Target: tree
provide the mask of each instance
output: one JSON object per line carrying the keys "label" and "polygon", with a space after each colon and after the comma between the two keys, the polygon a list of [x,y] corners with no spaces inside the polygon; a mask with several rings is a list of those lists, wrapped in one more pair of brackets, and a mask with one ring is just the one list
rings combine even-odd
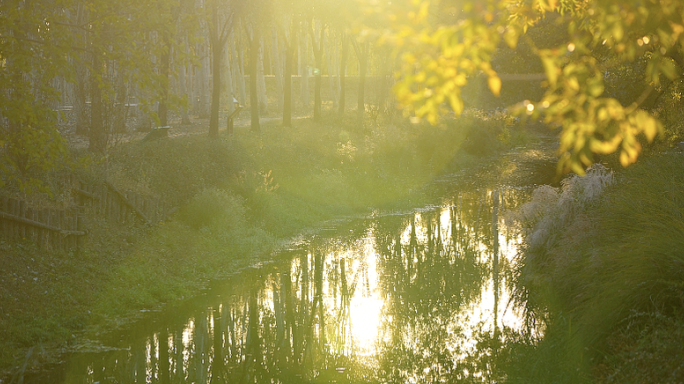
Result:
{"label": "tree", "polygon": [[[182,43],[187,34],[196,32],[196,25],[193,15],[193,4],[188,0],[155,0],[156,17],[150,19],[150,28],[160,35],[159,57],[158,78],[158,94],[159,104],[157,112],[160,126],[168,126],[168,110],[170,106],[179,104],[180,100],[171,100],[171,95],[169,87],[171,72],[171,63],[174,51],[182,51],[187,45]],[[183,66],[180,76],[181,89],[181,98],[186,94],[185,87],[185,75]],[[187,115],[187,110],[183,107],[182,116],[183,124],[189,124],[189,119]],[[176,55],[179,59],[181,55]],[[179,60],[184,64],[184,60]]]}
{"label": "tree", "polygon": [[344,32],[341,37],[341,50],[340,69],[339,73],[340,79],[340,94],[339,109],[339,113],[343,115],[345,111],[346,91],[346,67],[348,56],[349,36]]}
{"label": "tree", "polygon": [[250,49],[249,63],[250,85],[250,99],[251,121],[251,132],[260,132],[259,112],[259,108],[257,80],[258,75],[257,71],[258,67],[257,62],[258,62],[261,38],[260,37],[260,30],[257,25],[252,25],[248,32],[248,37]]}
{"label": "tree", "polygon": [[294,52],[298,39],[297,34],[296,21],[294,15],[290,15],[288,23],[289,31],[284,28],[281,28],[281,33],[285,46],[285,63],[283,75],[283,127],[291,127],[292,109],[292,79]]}
{"label": "tree", "polygon": [[0,2],[0,187],[11,185],[28,194],[36,189],[44,189],[45,185],[41,180],[41,174],[58,166],[66,157],[65,143],[56,127],[57,113],[53,108],[59,96],[53,86],[53,80],[59,76],[74,79],[68,69],[70,64],[65,53],[71,49],[70,20],[63,6],[49,2],[27,2],[18,0]]}
{"label": "tree", "polygon": [[250,50],[249,59],[250,87],[251,132],[260,132],[259,115],[259,102],[257,86],[259,52],[261,48],[261,29],[270,18],[271,5],[268,0],[254,0],[245,5],[242,21],[245,28]]}
{"label": "tree", "polygon": [[[129,87],[146,93],[148,100],[159,101],[159,120],[165,123],[168,107],[176,103],[169,91],[170,62],[177,30],[192,31],[192,26],[177,21],[185,0],[124,0],[115,2],[100,0],[70,0],[39,2],[12,0],[0,3],[0,138],[0,185],[13,184],[26,193],[39,186],[45,173],[65,163],[66,154],[65,143],[56,126],[58,102],[65,99],[59,86],[64,80],[75,83],[74,111],[76,115],[77,133],[87,133],[91,152],[100,155],[106,154],[109,132],[124,127],[124,117]],[[88,114],[86,100],[90,96],[90,110]]]}
{"label": "tree", "polygon": [[[373,15],[392,27],[378,31],[379,41],[393,45],[401,60],[400,78],[394,89],[398,99],[406,111],[435,123],[446,101],[457,114],[463,110],[463,102],[460,91],[465,84],[480,73],[485,74],[490,89],[496,96],[501,92],[502,78],[490,65],[501,41],[514,49],[521,38],[530,41],[526,33],[541,22],[550,20],[567,30],[567,40],[556,46],[544,48],[533,47],[533,52],[543,63],[546,91],[540,101],[523,103],[522,112],[542,119],[548,124],[561,127],[559,171],[584,174],[584,167],[592,163],[593,154],[606,154],[618,151],[622,166],[635,162],[641,149],[640,136],[651,142],[658,133],[663,131],[663,125],[652,112],[644,109],[644,104],[653,92],[662,93],[684,71],[684,4],[679,2],[602,0],[598,1],[579,0],[467,1],[444,0],[433,3],[420,1],[408,6],[388,2],[375,5]],[[605,73],[618,66],[640,61],[646,62],[640,75],[645,79],[645,87],[639,96],[625,104],[605,93]]]}
{"label": "tree", "polygon": [[306,0],[282,0],[273,3],[273,18],[278,29],[279,34],[285,47],[285,55],[283,77],[283,127],[291,127],[292,113],[292,78],[294,67],[295,53],[299,43],[298,29],[299,23],[303,16],[303,2]]}
{"label": "tree", "polygon": [[209,38],[212,51],[213,74],[212,81],[212,96],[210,117],[209,136],[213,138],[218,138],[218,133],[220,100],[222,83],[221,77],[222,67],[222,59],[228,38],[233,29],[233,21],[235,12],[234,7],[234,1],[222,2],[219,7],[220,0],[210,0],[208,9],[210,13],[208,24]]}
{"label": "tree", "polygon": [[313,22],[314,29],[309,28],[315,61],[315,88],[313,120],[317,122],[321,120],[321,83],[322,61],[325,26],[321,25],[320,19]]}
{"label": "tree", "polygon": [[351,42],[357,57],[359,64],[359,77],[357,99],[357,112],[360,118],[362,119],[365,112],[365,84],[368,65],[368,60],[370,49],[370,44],[364,41],[360,42],[355,39],[351,39]]}

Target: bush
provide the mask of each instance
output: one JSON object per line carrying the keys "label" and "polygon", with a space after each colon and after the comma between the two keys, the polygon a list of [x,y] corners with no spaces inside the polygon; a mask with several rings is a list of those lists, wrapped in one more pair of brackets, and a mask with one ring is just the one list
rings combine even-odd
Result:
{"label": "bush", "polygon": [[186,205],[179,211],[178,218],[184,223],[194,229],[199,229],[210,226],[215,227],[222,227],[227,230],[231,230],[245,224],[246,220],[246,209],[244,205],[244,200],[225,191],[213,188],[205,190],[197,195]]}
{"label": "bush", "polygon": [[[672,352],[672,344],[664,341],[664,335],[672,332],[684,309],[684,202],[681,196],[684,185],[684,164],[681,154],[670,153],[644,159],[615,178],[620,181],[612,185],[613,177],[605,170],[593,168],[584,179],[574,176],[566,180],[560,190],[545,186],[535,191],[531,202],[523,206],[517,217],[526,227],[526,246],[518,266],[518,299],[525,303],[530,314],[542,318],[546,327],[543,340],[534,347],[529,359],[564,368],[556,371],[579,369],[579,377],[590,377],[589,366],[594,365],[593,373],[606,382],[622,382],[640,377],[653,382],[680,382],[684,376],[684,372],[675,373],[681,365],[681,356]],[[633,367],[649,367],[656,362],[671,370],[648,368],[654,376],[636,374]],[[551,350],[556,351],[553,359],[547,359]],[[543,381],[555,381],[548,377]]]}

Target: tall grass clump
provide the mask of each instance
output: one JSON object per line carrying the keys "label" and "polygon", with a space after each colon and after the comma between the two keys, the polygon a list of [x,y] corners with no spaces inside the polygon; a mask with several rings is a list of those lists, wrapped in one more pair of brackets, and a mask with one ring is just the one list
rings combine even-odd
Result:
{"label": "tall grass clump", "polygon": [[533,191],[531,200],[523,205],[511,218],[520,222],[525,233],[526,243],[529,250],[552,247],[562,233],[562,229],[566,227],[587,209],[590,205],[595,203],[603,190],[615,182],[613,172],[600,164],[596,164],[588,169],[584,177],[573,175],[561,181],[561,188],[556,188],[546,185],[542,185]]}
{"label": "tall grass clump", "polygon": [[533,360],[546,359],[546,363],[560,368],[550,373],[546,380],[556,380],[561,372],[577,371],[576,379],[581,381],[620,382],[681,382],[684,378],[684,353],[675,345],[681,345],[684,308],[684,160],[679,152],[646,157],[636,165],[613,176],[604,168],[592,168],[585,178],[570,177],[559,191],[545,186],[536,190],[530,203],[523,206],[518,216],[525,229],[526,245],[518,266],[519,299],[525,302],[530,315],[542,319],[546,326],[545,336],[534,347],[528,357]]}
{"label": "tall grass clump", "polygon": [[178,219],[193,229],[197,230],[208,227],[220,227],[226,230],[233,230],[246,224],[246,209],[242,198],[231,194],[226,191],[218,189],[207,189],[196,196],[178,212]]}

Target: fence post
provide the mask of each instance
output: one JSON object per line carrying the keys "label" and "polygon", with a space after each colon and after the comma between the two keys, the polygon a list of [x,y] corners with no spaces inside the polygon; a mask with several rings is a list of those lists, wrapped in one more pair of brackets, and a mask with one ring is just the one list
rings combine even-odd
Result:
{"label": "fence post", "polygon": [[[12,222],[9,222],[9,226],[8,237],[12,241],[16,239],[18,229],[16,223]],[[11,198],[9,199],[8,200],[8,209],[7,211],[9,214],[16,215],[16,200],[15,200]]]}
{"label": "fence post", "polygon": [[[84,231],[83,228],[83,217],[82,219],[83,213],[83,208],[81,207],[77,207],[76,210],[76,230],[79,231]],[[79,236],[77,237],[76,238],[76,248],[77,254],[81,254],[82,249],[83,245],[83,237],[85,236]]]}
{"label": "fence post", "polygon": [[[0,209],[1,211],[9,213],[8,210],[8,204],[7,197],[3,196],[1,197],[0,198]],[[4,236],[8,236],[9,229],[9,225],[7,221],[5,220],[0,220],[0,231],[1,229]]]}
{"label": "fence post", "polygon": [[[18,203],[18,212],[17,216],[22,217],[20,218],[25,218],[26,211],[25,208],[25,203],[23,200],[19,200]],[[23,224],[22,223],[19,227],[19,237],[22,242],[26,239],[26,232],[27,226]]]}
{"label": "fence post", "polygon": [[[35,243],[35,228],[31,226],[27,226],[27,232],[26,237],[29,241]],[[25,217],[30,220],[35,221],[34,216],[34,212],[32,208],[28,207],[26,209]]]}

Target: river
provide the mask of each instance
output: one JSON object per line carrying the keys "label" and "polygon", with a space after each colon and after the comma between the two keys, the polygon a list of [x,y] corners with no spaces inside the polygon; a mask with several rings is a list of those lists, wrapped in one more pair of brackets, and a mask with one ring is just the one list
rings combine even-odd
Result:
{"label": "river", "polygon": [[147,313],[142,320],[100,339],[89,348],[67,354],[64,363],[49,370],[25,377],[27,383],[389,383],[492,382],[505,375],[497,371],[496,354],[502,342],[535,332],[513,295],[514,273],[521,237],[518,227],[507,225],[506,214],[527,200],[535,184],[551,181],[556,161],[544,150],[519,149],[478,170],[446,175],[429,188],[434,204],[401,212],[375,212],[369,217],[337,221],[295,241],[269,262],[237,273],[196,297],[158,312]]}

